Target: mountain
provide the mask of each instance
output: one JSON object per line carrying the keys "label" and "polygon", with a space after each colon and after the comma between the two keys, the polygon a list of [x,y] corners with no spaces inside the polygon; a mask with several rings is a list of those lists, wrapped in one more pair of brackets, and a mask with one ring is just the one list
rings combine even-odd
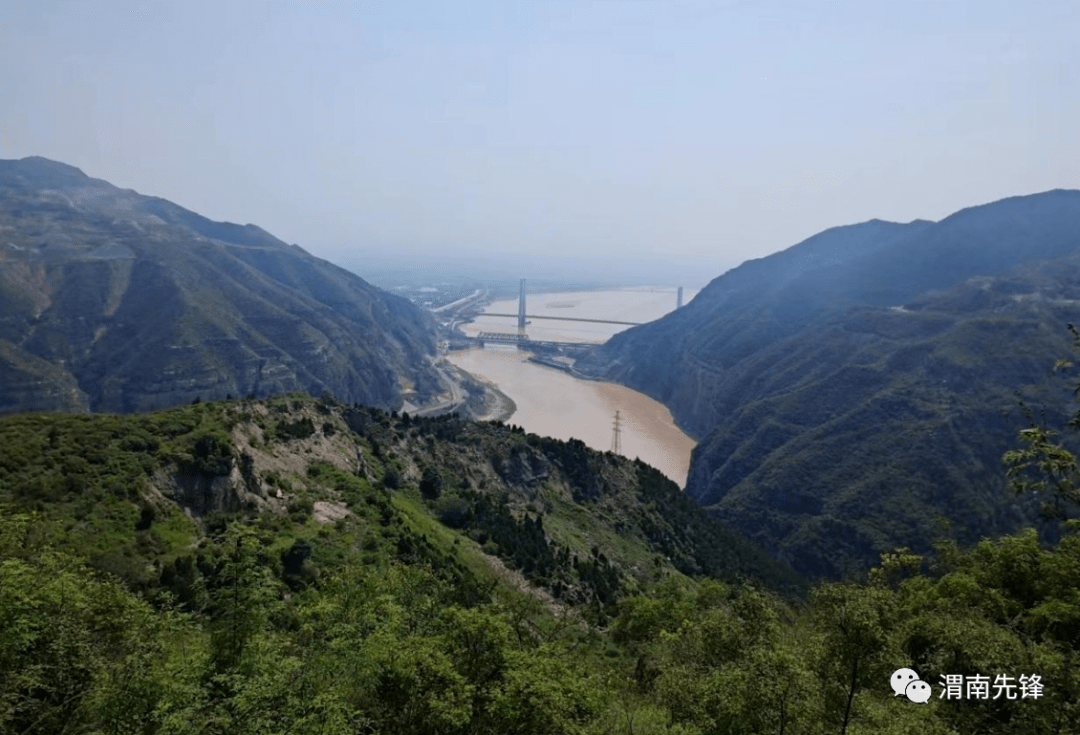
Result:
{"label": "mountain", "polygon": [[342,400],[392,408],[400,406],[405,392],[426,396],[439,391],[439,377],[430,364],[436,348],[435,326],[430,317],[406,300],[381,291],[355,275],[281,241],[256,226],[215,222],[163,199],[138,194],[89,177],[76,168],[40,157],[0,161],[0,412],[39,410],[129,412],[230,395],[266,395],[298,390],[317,394],[328,390]]}
{"label": "mountain", "polygon": [[807,576],[838,576],[868,566],[882,552],[905,544],[924,551],[941,532],[943,518],[964,543],[1007,532],[1033,519],[1032,505],[1019,503],[1005,492],[1000,460],[1026,422],[1016,403],[1016,391],[1051,417],[1064,417],[1066,392],[1055,391],[1051,366],[1070,349],[1066,324],[1080,320],[1080,191],[1053,191],[965,209],[939,222],[890,223],[875,221],[829,230],[772,256],[746,263],[714,280],[687,306],[658,321],[623,332],[576,364],[581,374],[625,383],[668,404],[679,424],[702,439],[693,456],[686,492]]}
{"label": "mountain", "polygon": [[[613,610],[617,600],[667,575],[757,580],[777,589],[805,591],[801,579],[738,534],[708,515],[657,470],[637,461],[588,449],[582,442],[548,439],[496,422],[478,423],[455,417],[413,418],[297,393],[268,399],[204,402],[146,414],[73,416],[27,413],[0,418],[0,509],[6,514],[36,510],[62,527],[55,541],[138,588],[159,583],[149,572],[187,553],[224,522],[260,523],[289,516],[293,534],[328,535],[319,529],[335,524],[343,545],[419,563],[425,561],[456,571],[460,583],[514,570],[548,598],[570,605],[596,604]],[[315,557],[332,566],[334,555]]]}

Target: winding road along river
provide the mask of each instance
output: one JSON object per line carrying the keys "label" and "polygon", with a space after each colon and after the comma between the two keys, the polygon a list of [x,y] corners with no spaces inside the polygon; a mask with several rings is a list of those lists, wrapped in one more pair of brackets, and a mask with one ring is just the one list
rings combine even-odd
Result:
{"label": "winding road along river", "polygon": [[[662,404],[642,394],[620,385],[578,379],[566,372],[526,361],[528,355],[511,346],[489,346],[485,348],[451,352],[447,357],[454,365],[495,384],[516,403],[517,409],[507,422],[523,426],[529,432],[564,439],[575,438],[600,451],[612,449],[614,414],[619,410],[621,455],[644,460],[684,488],[694,440],[675,425],[669,412]],[[528,314],[643,322],[653,320],[676,308],[675,289],[634,289],[573,293],[530,294],[527,298]],[[532,339],[566,341],[599,342],[628,327],[604,324],[534,320],[525,330]],[[462,329],[473,336],[481,331],[517,332],[515,319],[482,316]],[[517,300],[496,302],[487,307],[486,312],[517,314]],[[687,302],[696,292],[686,292]]]}

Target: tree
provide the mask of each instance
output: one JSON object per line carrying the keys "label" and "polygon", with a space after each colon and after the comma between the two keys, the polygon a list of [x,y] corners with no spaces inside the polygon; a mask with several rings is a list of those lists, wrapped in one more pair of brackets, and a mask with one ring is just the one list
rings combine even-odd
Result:
{"label": "tree", "polygon": [[426,499],[433,500],[437,499],[441,494],[444,482],[439,470],[433,466],[428,466],[423,471],[419,487],[421,493]]}
{"label": "tree", "polygon": [[26,733],[33,732],[142,732],[156,729],[158,702],[175,683],[157,675],[163,662],[171,660],[168,641],[189,634],[180,616],[155,611],[116,581],[92,570],[83,561],[35,543],[42,521],[27,515],[7,515],[0,511],[0,732]]}
{"label": "tree", "polygon": [[[1080,505],[1080,466],[1075,455],[1055,440],[1057,433],[1037,423],[1029,409],[1028,416],[1031,425],[1019,433],[1023,448],[1006,452],[1003,458],[1012,487],[1019,493],[1032,493],[1044,499],[1043,506],[1044,515],[1050,518],[1064,519]],[[1072,323],[1067,326],[1073,338],[1073,349],[1080,353],[1080,331]],[[1080,408],[1066,422],[1066,428],[1080,431]],[[1063,358],[1055,363],[1055,371],[1072,369],[1076,364]],[[1075,399],[1080,400],[1080,380],[1073,392]]]}
{"label": "tree", "polygon": [[559,656],[555,648],[547,644],[531,650],[509,650],[506,655],[507,669],[489,712],[490,732],[524,735],[574,735],[582,733],[587,722],[599,712],[601,704],[599,684]]}
{"label": "tree", "polygon": [[820,674],[825,692],[826,718],[835,721],[842,735],[846,733],[852,717],[856,694],[865,688],[878,686],[887,679],[898,657],[889,644],[889,631],[893,625],[892,614],[895,609],[895,595],[891,590],[847,584],[824,584],[811,593],[811,603],[818,621],[817,627],[823,634]]}
{"label": "tree", "polygon": [[232,671],[240,666],[249,643],[256,635],[265,629],[273,606],[278,598],[268,568],[259,564],[256,552],[259,544],[254,531],[233,525],[228,531],[224,543],[226,558],[220,572],[216,576],[216,586],[212,594],[211,613],[213,617],[211,628],[211,644],[213,665],[218,672]]}

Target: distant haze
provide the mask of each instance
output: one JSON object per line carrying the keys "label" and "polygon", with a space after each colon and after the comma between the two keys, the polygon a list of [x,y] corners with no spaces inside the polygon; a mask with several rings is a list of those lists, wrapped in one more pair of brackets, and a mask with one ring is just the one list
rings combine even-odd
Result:
{"label": "distant haze", "polygon": [[39,155],[76,165],[92,176],[170,200],[215,219],[256,223],[280,238],[363,273],[363,263],[397,258],[435,267],[433,255],[470,257],[529,276],[545,269],[591,270],[614,280],[632,272],[701,283],[746,259],[766,255],[830,226],[872,219],[936,219],[965,206],[1055,188],[1080,188],[1080,53],[1080,5],[1073,0],[770,1],[584,0],[347,3],[7,0],[0,11],[0,159]]}

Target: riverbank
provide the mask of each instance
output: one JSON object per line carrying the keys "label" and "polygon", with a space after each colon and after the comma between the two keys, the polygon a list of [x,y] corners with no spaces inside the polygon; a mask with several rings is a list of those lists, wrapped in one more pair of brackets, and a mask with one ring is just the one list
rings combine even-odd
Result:
{"label": "riverbank", "polygon": [[[526,302],[529,319],[525,330],[516,330],[517,300],[479,301],[454,314],[450,332],[465,338],[444,353],[441,365],[450,364],[461,370],[453,378],[468,398],[460,411],[480,420],[510,420],[532,433],[567,440],[576,438],[595,450],[616,452],[630,458],[637,457],[660,470],[682,487],[685,483],[695,440],[676,426],[666,406],[624,386],[577,374],[573,366],[579,347],[567,347],[521,351],[514,345],[489,341],[485,348],[462,348],[482,331],[512,335],[526,333],[531,340],[579,345],[585,350],[628,328],[628,323],[643,323],[657,319],[675,309],[678,294],[674,288],[637,288],[588,291],[527,293]],[[688,300],[697,290],[688,290]]]}
{"label": "riverbank", "polygon": [[464,412],[469,418],[480,421],[508,421],[517,409],[515,402],[492,382],[481,377],[473,375],[445,359],[441,364],[446,374],[459,385],[467,396],[463,406]]}
{"label": "riverbank", "polygon": [[[685,486],[691,454],[696,442],[675,425],[670,413],[662,404],[625,386],[594,380],[583,380],[562,369],[530,361],[530,355],[513,347],[489,347],[455,351],[445,356],[446,360],[472,377],[475,382],[495,390],[516,407],[508,416],[504,410],[501,420],[509,419],[529,432],[565,440],[576,439],[599,451],[610,451],[617,445],[618,453],[631,459],[636,457],[660,470],[681,487]],[[615,414],[619,415],[617,436],[615,429]],[[489,417],[497,407],[489,403]]]}

